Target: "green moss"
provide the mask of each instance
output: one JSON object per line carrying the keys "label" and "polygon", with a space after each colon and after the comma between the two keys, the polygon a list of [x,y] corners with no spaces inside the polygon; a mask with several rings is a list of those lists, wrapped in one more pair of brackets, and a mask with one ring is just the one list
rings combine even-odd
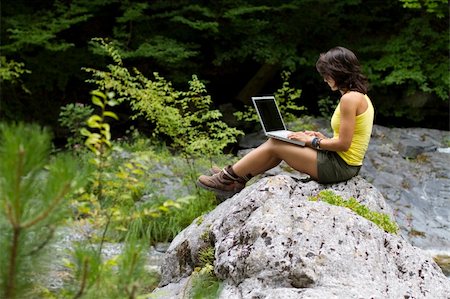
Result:
{"label": "green moss", "polygon": [[199,250],[198,257],[198,263],[192,276],[192,282],[189,294],[189,298],[196,299],[203,299],[208,298],[213,299],[219,297],[221,290],[222,283],[216,276],[214,272],[215,253],[215,249],[210,245]]}
{"label": "green moss", "polygon": [[207,230],[206,228],[205,232],[204,230],[200,237],[200,239],[206,242],[209,242],[210,236],[209,238],[210,234],[210,225]]}
{"label": "green moss", "polygon": [[192,281],[192,285],[189,294],[189,298],[196,299],[213,299],[218,298],[221,292],[222,282],[215,276],[212,265],[207,265],[209,266],[203,268],[198,272],[193,273]]}
{"label": "green moss", "polygon": [[204,220],[203,215],[202,215],[198,217],[195,222],[198,226],[202,224],[203,220]]}
{"label": "green moss", "polygon": [[336,194],[330,190],[325,190],[320,192],[317,196],[312,197],[308,198],[312,201],[323,201],[333,205],[349,208],[350,209],[359,215],[371,221],[377,225],[382,229],[387,232],[395,234],[398,232],[399,228],[396,222],[391,220],[389,216],[385,214],[370,210],[369,208],[362,204],[352,197],[347,200],[345,200],[340,196]]}
{"label": "green moss", "polygon": [[215,251],[213,247],[211,246],[209,246],[204,248],[199,251],[199,265],[200,267],[204,267],[208,265],[214,265],[215,257]]}
{"label": "green moss", "polygon": [[442,270],[443,272],[446,276],[450,276],[450,256],[444,255],[438,255],[433,257],[434,260],[439,266]]}

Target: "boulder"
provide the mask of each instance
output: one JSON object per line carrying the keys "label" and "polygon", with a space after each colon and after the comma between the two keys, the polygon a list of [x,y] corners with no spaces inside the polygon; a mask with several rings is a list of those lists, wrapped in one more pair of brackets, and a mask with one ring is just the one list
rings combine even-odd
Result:
{"label": "boulder", "polygon": [[330,185],[321,185],[313,181],[305,182],[285,174],[263,178],[246,188],[238,194],[222,203],[209,213],[195,221],[173,240],[167,251],[161,268],[162,278],[160,285],[154,292],[155,298],[183,298],[189,290],[192,274],[199,261],[199,251],[209,246],[215,249],[214,273],[223,283],[219,298],[227,299],[250,298],[428,298],[449,298],[450,282],[430,256],[420,249],[413,246],[400,236],[387,233],[372,222],[345,208],[308,200],[322,190],[329,189],[346,199],[352,197],[373,210],[393,216],[392,211],[379,191],[361,177],[356,177],[346,182]]}
{"label": "boulder", "polygon": [[[360,175],[379,190],[393,210],[402,235],[410,243],[427,251],[434,256],[450,278],[449,262],[442,262],[450,259],[450,211],[448,207],[450,200],[450,131],[421,128],[390,128],[378,125],[374,125],[371,139]],[[256,146],[266,139],[257,134],[244,136],[239,143],[241,147]],[[328,119],[313,119],[313,125],[326,135],[332,136]],[[290,169],[276,168],[269,171],[272,176]]]}

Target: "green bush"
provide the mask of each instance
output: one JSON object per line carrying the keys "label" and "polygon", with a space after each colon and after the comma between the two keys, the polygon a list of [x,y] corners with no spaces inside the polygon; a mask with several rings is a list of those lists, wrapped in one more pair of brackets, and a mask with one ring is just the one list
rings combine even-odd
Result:
{"label": "green bush", "polygon": [[78,146],[83,145],[84,138],[81,132],[81,128],[83,128],[89,116],[93,114],[94,111],[92,107],[79,103],[71,103],[61,107],[59,116],[58,120],[61,126],[67,128],[70,134],[67,139],[67,143],[66,147],[69,149],[74,149]]}
{"label": "green bush", "polygon": [[236,137],[244,133],[236,129],[229,127],[225,122],[221,121],[222,114],[217,110],[211,110],[212,101],[210,96],[206,94],[205,86],[194,74],[189,84],[189,91],[179,91],[173,88],[172,84],[155,72],[153,80],[147,78],[135,68],[132,73],[124,66],[119,52],[110,44],[101,39],[93,39],[94,45],[101,48],[113,59],[114,63],[107,66],[108,71],[103,71],[87,68],[83,69],[92,74],[93,78],[87,81],[95,84],[102,90],[110,90],[116,92],[118,102],[128,102],[135,113],[134,117],[142,116],[154,126],[153,135],[161,138],[170,140],[170,144],[173,148],[189,157],[200,157],[205,156],[209,157],[220,154],[228,144],[236,142]]}
{"label": "green bush", "polygon": [[153,290],[157,285],[160,276],[156,273],[145,269],[145,254],[146,246],[145,242],[140,242],[135,236],[129,235],[120,254],[111,258],[105,258],[99,254],[96,247],[86,242],[82,242],[76,245],[72,252],[72,259],[66,261],[65,267],[71,270],[73,274],[70,279],[66,282],[64,289],[52,295],[59,298],[136,298]]}

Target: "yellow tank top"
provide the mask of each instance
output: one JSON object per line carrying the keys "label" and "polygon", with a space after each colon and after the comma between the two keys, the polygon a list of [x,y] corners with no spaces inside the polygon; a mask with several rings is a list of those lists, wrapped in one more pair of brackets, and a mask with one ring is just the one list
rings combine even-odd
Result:
{"label": "yellow tank top", "polygon": [[[347,151],[343,152],[337,152],[342,159],[349,165],[354,166],[358,166],[362,165],[365,154],[367,150],[371,135],[373,125],[374,113],[374,109],[369,97],[365,95],[368,105],[366,111],[361,114],[356,116],[355,129],[350,147]],[[331,126],[333,130],[333,138],[339,138],[340,120],[340,102],[335,110],[333,115],[331,119]]]}

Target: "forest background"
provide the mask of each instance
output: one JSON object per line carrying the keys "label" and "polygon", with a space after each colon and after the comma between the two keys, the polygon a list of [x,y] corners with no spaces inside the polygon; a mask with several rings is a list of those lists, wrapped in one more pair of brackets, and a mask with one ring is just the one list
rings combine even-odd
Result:
{"label": "forest background", "polygon": [[[356,52],[371,83],[369,94],[376,107],[376,123],[392,127],[416,126],[449,130],[449,19],[448,0],[377,0],[219,1],[17,0],[1,2],[0,57],[0,245],[0,291],[1,298],[147,298],[158,283],[158,273],[147,269],[144,260],[150,245],[166,244],[193,221],[202,221],[202,216],[219,204],[213,193],[195,188],[194,180],[212,166],[233,162],[238,136],[257,129],[255,118],[245,107],[253,95],[276,94],[283,114],[294,120],[301,115],[328,116],[338,100],[314,69],[318,55],[339,44]],[[203,278],[193,284],[190,298],[210,298],[203,295],[220,293],[220,281],[214,274],[214,248],[210,246],[199,256],[198,273]],[[110,259],[104,252],[121,245],[118,256]],[[58,248],[63,240],[70,241],[66,248]],[[379,214],[376,220],[385,221],[385,217]]]}
{"label": "forest background", "polygon": [[[418,126],[449,130],[449,19],[448,0],[394,0],[378,1],[344,0],[250,1],[246,0],[196,1],[127,1],[109,0],[37,1],[18,0],[1,2],[1,27],[0,66],[1,94],[0,117],[4,120],[22,120],[52,127],[57,141],[63,142],[68,133],[58,122],[60,107],[72,103],[89,103],[89,90],[96,88],[85,82],[92,76],[81,68],[104,69],[111,59],[92,39],[104,38],[116,48],[128,68],[136,67],[144,76],[151,77],[154,72],[168,80],[177,88],[185,89],[194,74],[205,84],[215,106],[221,109],[229,123],[236,125],[230,111],[241,110],[253,95],[273,93],[282,80],[280,73],[289,71],[291,84],[302,91],[299,105],[307,106],[309,114],[320,114],[320,104],[330,99],[330,91],[317,73],[314,66],[319,54],[336,45],[348,47],[356,52],[371,83],[370,95],[377,108],[376,123],[388,126]],[[115,111],[121,120],[113,125],[115,134],[122,134],[131,125],[148,129],[147,123],[129,119],[130,109],[123,105]]]}

